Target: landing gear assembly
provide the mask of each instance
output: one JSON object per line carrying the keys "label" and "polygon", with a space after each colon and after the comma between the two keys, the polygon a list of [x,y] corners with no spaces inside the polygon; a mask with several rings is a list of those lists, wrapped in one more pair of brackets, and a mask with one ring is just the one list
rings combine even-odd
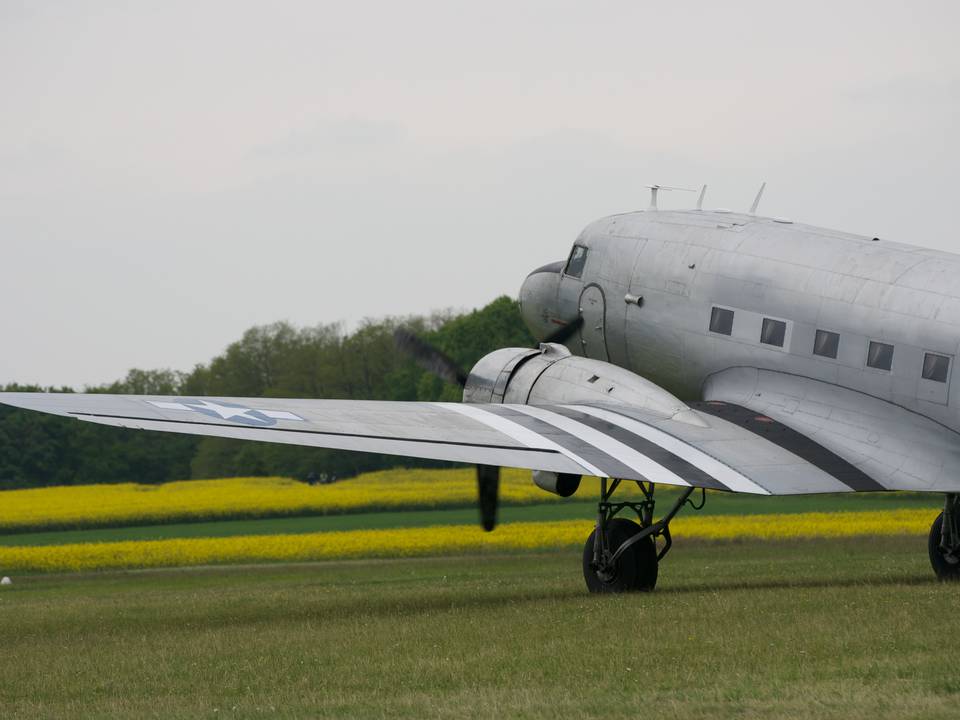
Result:
{"label": "landing gear assembly", "polygon": [[[688,501],[696,510],[702,508],[705,501],[705,491],[701,490],[701,501],[698,506],[689,500],[695,489],[691,487],[684,490],[669,511],[660,520],[653,522],[655,484],[637,481],[644,498],[639,501],[612,502],[612,496],[622,483],[616,479],[610,481],[609,489],[607,479],[601,479],[601,492],[596,526],[585,543],[583,554],[583,571],[588,590],[595,593],[615,593],[653,590],[657,582],[659,562],[673,546],[668,524]],[[637,517],[637,522],[617,515],[625,509],[633,510]],[[663,545],[658,548],[657,540],[663,537]]]}
{"label": "landing gear assembly", "polygon": [[943,511],[932,524],[928,541],[928,547],[931,564],[939,580],[946,581],[960,581],[960,494],[947,494]]}

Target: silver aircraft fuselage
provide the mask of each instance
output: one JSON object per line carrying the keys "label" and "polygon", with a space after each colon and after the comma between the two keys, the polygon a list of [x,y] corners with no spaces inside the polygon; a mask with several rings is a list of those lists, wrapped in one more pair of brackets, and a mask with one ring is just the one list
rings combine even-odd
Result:
{"label": "silver aircraft fuselage", "polygon": [[716,373],[738,367],[771,370],[826,382],[898,405],[959,431],[960,389],[952,385],[952,372],[960,341],[960,256],[952,254],[770,218],[724,212],[647,210],[611,216],[593,222],[578,236],[569,260],[542,267],[528,276],[519,294],[523,316],[534,335],[542,339],[579,314],[585,319],[578,335],[568,343],[572,352],[619,365],[658,384],[683,399],[700,399],[705,382]]}

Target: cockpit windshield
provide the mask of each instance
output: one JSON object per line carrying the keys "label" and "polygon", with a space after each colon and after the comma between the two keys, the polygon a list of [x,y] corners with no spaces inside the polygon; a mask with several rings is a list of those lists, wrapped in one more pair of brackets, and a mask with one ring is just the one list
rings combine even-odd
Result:
{"label": "cockpit windshield", "polygon": [[585,246],[579,245],[574,245],[568,260],[564,274],[570,276],[577,278],[581,277],[586,262],[588,250]]}

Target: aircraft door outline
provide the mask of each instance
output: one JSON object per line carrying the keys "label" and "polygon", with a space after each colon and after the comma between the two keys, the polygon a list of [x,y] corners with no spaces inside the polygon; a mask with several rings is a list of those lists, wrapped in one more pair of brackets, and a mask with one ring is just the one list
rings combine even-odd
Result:
{"label": "aircraft door outline", "polygon": [[606,341],[606,304],[605,295],[602,288],[597,283],[590,283],[585,286],[579,298],[579,311],[583,321],[580,331],[580,339],[582,351],[585,356],[593,359],[605,361],[609,361],[609,354]]}

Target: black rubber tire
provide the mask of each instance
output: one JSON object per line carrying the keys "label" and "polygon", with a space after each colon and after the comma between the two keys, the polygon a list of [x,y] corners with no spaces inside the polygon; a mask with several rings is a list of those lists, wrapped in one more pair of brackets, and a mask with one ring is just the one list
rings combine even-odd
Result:
{"label": "black rubber tire", "polygon": [[[588,538],[585,544],[583,554],[583,573],[588,590],[593,593],[649,592],[655,588],[658,575],[658,564],[656,544],[652,537],[647,537],[628,548],[618,560],[614,577],[608,581],[600,578],[591,566],[593,559],[595,529]],[[609,523],[608,532],[609,546],[614,550],[641,530],[638,524],[624,518],[615,518]]]}
{"label": "black rubber tire", "polygon": [[931,564],[938,579],[942,581],[960,581],[960,562],[951,563],[945,557],[940,547],[943,517],[942,511],[932,524],[928,540],[928,548]]}

